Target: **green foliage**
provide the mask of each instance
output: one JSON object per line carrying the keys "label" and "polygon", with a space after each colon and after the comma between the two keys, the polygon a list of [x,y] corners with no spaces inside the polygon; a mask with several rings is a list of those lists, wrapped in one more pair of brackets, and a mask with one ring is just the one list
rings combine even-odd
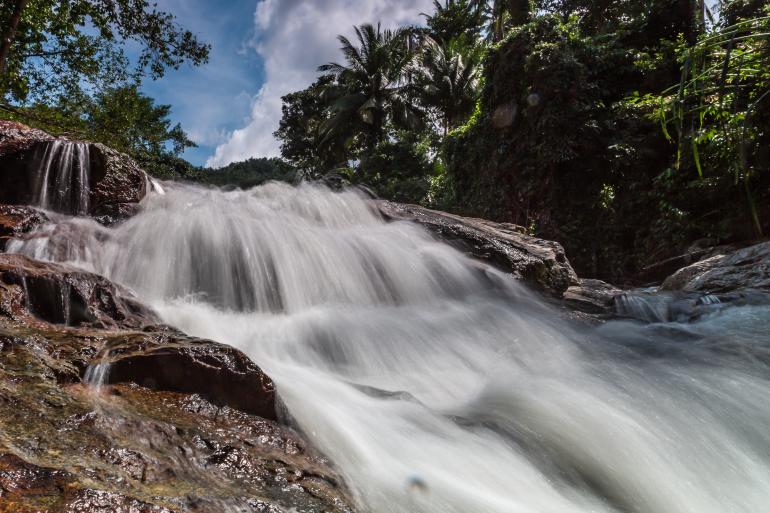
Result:
{"label": "green foliage", "polygon": [[372,187],[378,195],[397,201],[411,203],[419,203],[424,200],[428,191],[430,184],[429,178],[433,169],[427,146],[419,144],[407,137],[396,141],[384,141],[378,144],[373,151],[362,160],[356,179]]}
{"label": "green foliage", "polygon": [[364,147],[370,151],[385,138],[387,123],[403,128],[416,129],[421,126],[420,113],[409,99],[404,79],[407,70],[414,58],[414,54],[410,48],[413,32],[407,29],[384,30],[378,25],[365,24],[355,28],[359,47],[343,36],[339,36],[346,64],[331,63],[320,66],[318,71],[335,75],[337,80],[333,93],[334,99],[329,108],[329,116],[320,129],[322,143],[343,139],[348,146],[354,137],[360,137]]}
{"label": "green foliage", "polygon": [[161,178],[184,176],[185,170],[178,157],[186,148],[195,146],[179,124],[174,125],[168,118],[171,107],[167,105],[155,105],[154,100],[139,92],[137,86],[126,86],[106,89],[92,96],[62,98],[60,103],[52,105],[39,103],[22,110],[5,111],[4,117],[32,124],[51,133],[102,143],[132,156],[149,173]]}
{"label": "green foliage", "polygon": [[328,138],[321,144],[321,130],[329,118],[327,108],[335,78],[331,75],[323,75],[309,87],[301,91],[292,93],[283,97],[282,116],[278,129],[274,134],[281,142],[281,156],[295,166],[306,171],[311,175],[320,176],[326,171],[335,168],[346,160],[344,140]]}
{"label": "green foliage", "polygon": [[[320,175],[331,168],[345,168],[351,182],[367,183],[384,196],[527,226],[536,235],[561,241],[580,274],[614,279],[681,252],[695,239],[726,241],[751,237],[766,231],[770,212],[770,103],[768,21],[763,17],[766,1],[732,0],[721,2],[718,16],[697,0],[443,0],[426,16],[427,28],[385,32],[368,24],[357,29],[358,46],[341,37],[346,65],[330,64],[320,70],[331,74],[308,89],[286,97],[280,133],[285,158]],[[403,123],[410,117],[423,123]]]}
{"label": "green foliage", "polygon": [[446,46],[452,44],[475,45],[482,33],[485,19],[485,3],[477,0],[444,0],[443,4],[435,0],[433,4],[436,11],[432,14],[424,14],[430,37],[440,44]]}
{"label": "green foliage", "polygon": [[245,161],[230,164],[224,167],[216,169],[203,168],[194,170],[185,178],[192,181],[211,185],[236,187],[244,189],[254,187],[270,181],[276,181],[295,182],[299,177],[296,169],[279,159],[273,158],[252,158]]}
{"label": "green foliage", "polygon": [[626,261],[621,246],[633,248],[636,243],[625,231],[625,225],[640,222],[640,209],[649,211],[648,198],[638,192],[650,189],[653,177],[647,169],[655,169],[658,150],[666,145],[655,126],[624,102],[625,96],[644,81],[636,60],[638,53],[621,43],[619,37],[585,35],[580,18],[543,14],[512,30],[505,39],[489,50],[485,63],[485,86],[477,111],[466,125],[452,132],[445,141],[444,153],[460,211],[531,227],[536,234],[563,242],[571,259],[583,273],[608,277],[623,273],[632,263]]}
{"label": "green foliage", "polygon": [[[171,14],[159,10],[146,0],[29,0],[23,8],[17,29],[13,31],[11,26],[12,14],[19,0],[0,3],[0,19],[3,37],[11,39],[7,60],[3,63],[7,71],[0,76],[0,95],[6,102],[48,102],[81,95],[86,90],[102,90],[109,86],[126,82],[129,78],[136,80],[148,75],[154,78],[160,78],[168,67],[176,68],[187,60],[196,65],[207,61],[209,47],[199,42],[192,33],[179,27]],[[140,54],[132,70],[123,49],[128,42],[139,45]]]}
{"label": "green foliage", "polygon": [[475,107],[479,94],[480,74],[481,70],[480,66],[484,48],[480,45],[471,46],[457,41],[441,44],[430,38],[423,40],[423,47],[419,57],[419,63],[414,72],[412,78],[418,99],[433,116],[445,134],[450,130],[467,120]]}
{"label": "green foliage", "polygon": [[708,189],[719,191],[723,194],[732,187],[740,187],[744,190],[746,206],[750,212],[756,235],[763,236],[763,226],[768,223],[767,212],[763,213],[758,205],[770,199],[766,191],[770,169],[767,159],[770,136],[767,132],[770,120],[770,46],[767,39],[770,32],[770,17],[764,16],[743,21],[706,35],[696,44],[690,47],[684,46],[678,49],[683,72],[680,82],[659,95],[650,95],[644,100],[660,107],[655,111],[666,135],[677,143],[677,167],[685,172],[694,167],[706,195],[713,196]]}

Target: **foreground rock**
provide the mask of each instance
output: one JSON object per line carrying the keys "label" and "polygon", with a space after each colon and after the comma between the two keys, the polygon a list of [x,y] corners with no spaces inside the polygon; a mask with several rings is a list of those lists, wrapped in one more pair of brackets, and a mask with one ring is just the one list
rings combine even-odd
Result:
{"label": "foreground rock", "polygon": [[0,251],[5,250],[8,240],[33,230],[48,221],[47,215],[31,207],[6,205],[0,205]]}
{"label": "foreground rock", "polygon": [[722,252],[683,268],[679,270],[666,279],[661,287],[662,291],[680,291],[705,293],[720,292],[729,292],[744,289],[752,289],[770,291],[770,241],[741,249]]}
{"label": "foreground rock", "polygon": [[[343,487],[326,462],[296,434],[273,420],[276,416],[272,381],[235,348],[187,336],[157,323],[154,314],[104,278],[63,266],[36,262],[20,256],[0,254],[0,512],[91,512],[122,511],[153,512],[346,512],[352,510]],[[85,376],[103,383],[99,388],[84,382]],[[99,372],[107,362],[112,363],[106,376]]]}
{"label": "foreground rock", "polygon": [[[19,205],[38,205],[68,214],[90,214],[107,223],[117,221],[133,214],[137,204],[148,193],[149,181],[147,176],[131,158],[101,144],[85,143],[54,137],[16,122],[0,121],[0,203]],[[43,197],[47,197],[50,204],[40,205]],[[81,178],[81,166],[85,178]],[[46,163],[50,164],[46,173]]]}
{"label": "foreground rock", "polygon": [[389,220],[403,220],[416,222],[425,227],[442,239],[475,258],[485,261],[523,280],[538,289],[556,297],[561,297],[570,286],[578,284],[578,279],[567,259],[561,244],[536,238],[523,233],[521,227],[505,223],[496,223],[481,219],[469,218],[432,210],[418,206],[402,204],[377,199],[376,205],[383,216]]}

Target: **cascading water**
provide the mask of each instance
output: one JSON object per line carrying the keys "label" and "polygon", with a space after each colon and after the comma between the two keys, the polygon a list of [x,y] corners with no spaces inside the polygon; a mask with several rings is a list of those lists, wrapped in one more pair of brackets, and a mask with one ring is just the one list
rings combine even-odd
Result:
{"label": "cascading water", "polygon": [[8,249],[38,258],[70,262],[101,273],[133,289],[168,322],[192,334],[232,344],[246,352],[273,377],[294,424],[331,457],[365,510],[380,513],[514,513],[713,513],[766,511],[770,500],[770,347],[767,332],[770,309],[757,305],[721,310],[694,323],[614,321],[595,330],[570,324],[507,276],[470,260],[410,223],[385,223],[364,198],[351,191],[335,193],[320,187],[270,184],[247,191],[228,192],[167,183],[166,193],[147,196],[141,214],[110,230],[87,219],[62,220],[25,239],[12,242]]}
{"label": "cascading water", "polygon": [[38,150],[38,158],[34,160],[39,163],[34,204],[42,208],[68,214],[79,215],[87,214],[89,210],[90,181],[90,152],[88,143],[73,142],[57,140],[43,144]]}

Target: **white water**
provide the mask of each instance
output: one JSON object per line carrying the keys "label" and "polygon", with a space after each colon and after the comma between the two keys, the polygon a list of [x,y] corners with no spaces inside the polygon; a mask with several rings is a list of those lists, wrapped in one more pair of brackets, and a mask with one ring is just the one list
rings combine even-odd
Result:
{"label": "white water", "polygon": [[90,155],[89,144],[58,140],[54,140],[40,147],[38,151],[39,165],[37,173],[36,193],[34,199],[35,206],[54,211],[77,215],[88,214],[90,201]]}
{"label": "white water", "polygon": [[273,377],[294,423],[329,456],[356,494],[363,510],[381,513],[588,513],[760,513],[770,506],[770,347],[767,308],[753,306],[724,310],[695,324],[612,322],[595,331],[568,324],[530,292],[502,274],[472,262],[410,223],[386,224],[363,198],[353,192],[334,193],[320,187],[270,184],[248,191],[225,192],[167,183],[165,195],[153,194],[144,201],[142,213],[116,228],[106,229],[87,219],[60,219],[26,240],[12,242],[9,250],[91,268],[132,288],[168,322],[192,334],[232,344],[246,352]]}

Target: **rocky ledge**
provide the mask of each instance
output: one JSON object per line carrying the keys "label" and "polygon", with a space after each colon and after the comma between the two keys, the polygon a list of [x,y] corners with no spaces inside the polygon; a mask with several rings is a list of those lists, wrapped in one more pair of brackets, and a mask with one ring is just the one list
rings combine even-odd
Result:
{"label": "rocky ledge", "polygon": [[103,277],[64,266],[33,261],[21,256],[0,254],[0,512],[90,512],[94,511],[191,512],[253,511],[258,512],[347,512],[352,510],[344,488],[325,460],[290,429],[277,421],[273,381],[241,352],[229,346],[190,337],[159,323],[155,314]]}
{"label": "rocky ledge", "polygon": [[39,175],[43,162],[50,157],[51,145],[55,143],[87,145],[88,151],[88,209],[86,213],[107,224],[121,220],[135,213],[138,203],[147,193],[150,182],[146,174],[132,158],[101,144],[77,141],[64,138],[57,138],[39,130],[30,128],[20,123],[0,120],[0,203],[14,205],[28,205],[33,203],[42,185],[42,180]]}
{"label": "rocky ledge", "polygon": [[567,259],[563,248],[559,243],[540,239],[527,235],[522,227],[506,223],[497,223],[482,219],[470,218],[433,210],[415,205],[401,204],[383,200],[375,200],[377,208],[384,218],[394,221],[410,221],[415,222],[426,228],[444,241],[456,247],[473,258],[484,261],[520,279],[551,296],[560,298],[569,287],[578,283],[578,278]]}
{"label": "rocky ledge", "polygon": [[730,292],[747,288],[770,292],[770,242],[766,242],[739,249],[727,247],[720,248],[711,256],[680,269],[666,279],[660,288],[665,291],[674,291],[679,290],[689,292],[718,293]]}

